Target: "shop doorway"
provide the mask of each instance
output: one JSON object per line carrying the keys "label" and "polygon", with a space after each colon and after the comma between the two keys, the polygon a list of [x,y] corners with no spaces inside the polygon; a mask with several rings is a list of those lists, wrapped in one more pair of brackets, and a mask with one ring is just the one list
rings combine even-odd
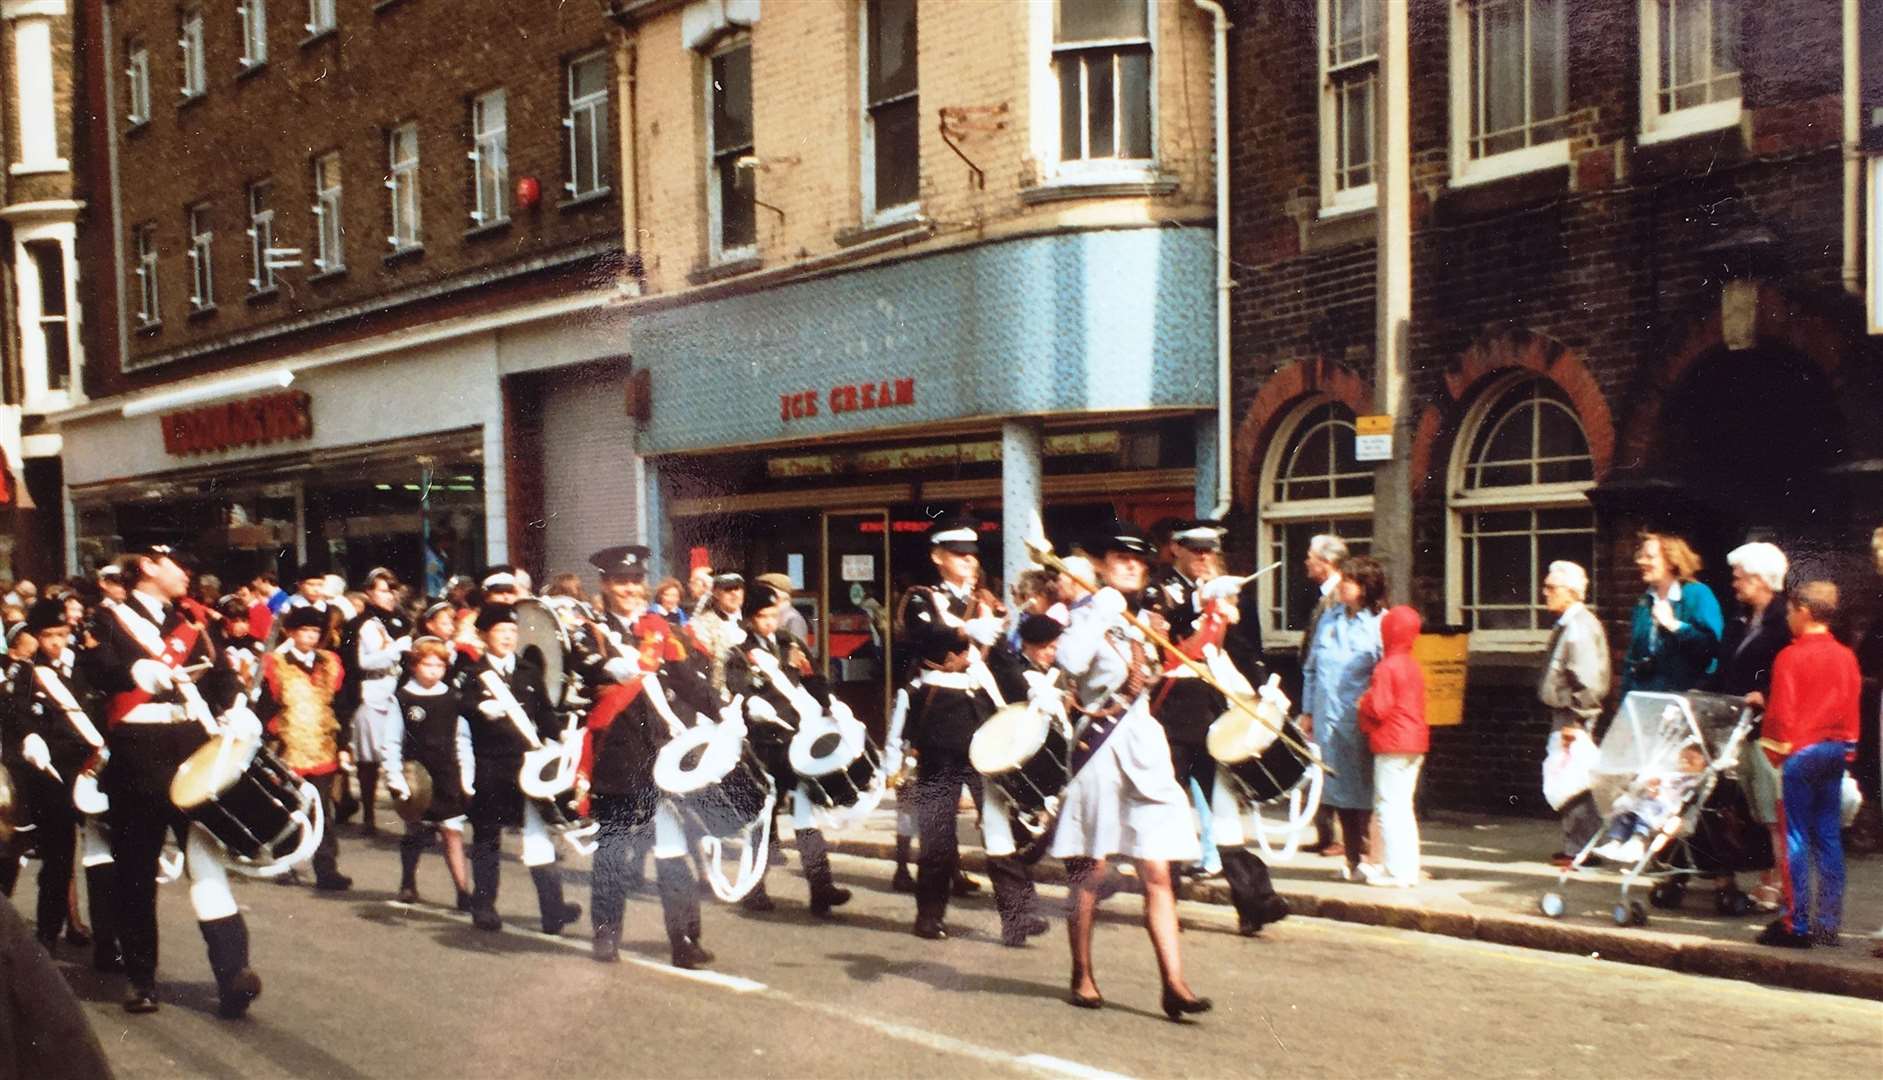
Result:
{"label": "shop doorway", "polygon": [[890,515],[887,508],[825,512],[822,521],[819,618],[812,623],[823,631],[816,646],[832,690],[881,741],[886,731],[892,681],[886,677],[892,652],[892,617]]}

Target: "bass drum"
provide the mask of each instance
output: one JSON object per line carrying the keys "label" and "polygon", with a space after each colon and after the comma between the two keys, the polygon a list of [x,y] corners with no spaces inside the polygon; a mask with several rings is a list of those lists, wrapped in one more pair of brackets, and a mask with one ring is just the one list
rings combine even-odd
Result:
{"label": "bass drum", "polygon": [[739,836],[763,817],[774,790],[770,777],[738,729],[708,724],[686,729],[661,748],[654,766],[655,785],[698,820],[709,835],[723,839]]}
{"label": "bass drum", "polygon": [[312,855],[324,828],[317,794],[258,741],[222,734],[204,743],[180,766],[171,783],[170,796],[175,807],[214,836],[235,861],[235,868],[264,877],[284,873]]}
{"label": "bass drum", "polygon": [[975,732],[970,747],[970,763],[987,782],[996,785],[1022,813],[1036,816],[1045,813],[1070,784],[1070,734],[1061,718],[1030,705],[1015,703],[997,709]]}
{"label": "bass drum", "polygon": [[566,692],[565,659],[570,649],[569,635],[556,611],[541,598],[528,597],[516,601],[513,606],[519,635],[517,654],[534,658],[544,676],[544,687],[552,707],[561,709]]}
{"label": "bass drum", "polygon": [[841,810],[857,805],[872,786],[880,767],[880,755],[870,743],[864,725],[853,720],[847,725],[826,715],[813,723],[804,725],[792,739],[788,749],[790,767],[815,805],[826,809]]}
{"label": "bass drum", "polygon": [[0,845],[10,841],[16,832],[29,827],[28,812],[23,800],[23,794],[15,783],[7,766],[0,764]]}

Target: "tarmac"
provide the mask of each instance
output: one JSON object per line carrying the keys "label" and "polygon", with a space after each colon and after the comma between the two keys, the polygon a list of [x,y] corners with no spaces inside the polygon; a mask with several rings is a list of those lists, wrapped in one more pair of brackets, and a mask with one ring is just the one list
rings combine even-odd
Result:
{"label": "tarmac", "polygon": [[[1304,853],[1270,863],[1275,886],[1296,916],[1376,925],[1809,991],[1883,1001],[1883,958],[1874,954],[1883,943],[1883,855],[1846,853],[1847,879],[1841,945],[1797,950],[1757,945],[1753,939],[1776,914],[1757,910],[1739,917],[1716,914],[1709,881],[1693,880],[1678,910],[1652,905],[1646,880],[1637,883],[1627,899],[1640,902],[1646,925],[1618,926],[1615,919],[1622,874],[1607,868],[1584,868],[1565,876],[1547,860],[1561,847],[1560,826],[1553,820],[1429,811],[1421,817],[1422,881],[1410,888],[1387,888],[1339,880],[1342,859]],[[890,861],[895,857],[896,814],[893,791],[860,825],[826,835],[834,851]],[[971,811],[959,819],[963,867],[984,875],[986,860]],[[1220,878],[1191,878],[1181,886],[1185,899],[1228,904],[1228,890]],[[1064,884],[1064,869],[1058,861],[1044,858],[1032,868],[1036,882]],[[1561,894],[1566,906],[1558,919],[1542,914],[1539,901],[1549,892]],[[1738,884],[1747,890],[1758,882],[1749,873]],[[1136,882],[1122,874],[1124,888],[1136,891]]]}

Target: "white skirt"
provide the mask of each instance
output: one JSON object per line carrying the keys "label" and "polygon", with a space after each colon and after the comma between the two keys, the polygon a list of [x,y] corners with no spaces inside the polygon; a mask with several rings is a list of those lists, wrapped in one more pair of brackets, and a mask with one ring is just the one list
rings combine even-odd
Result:
{"label": "white skirt", "polygon": [[380,762],[385,757],[385,747],[392,736],[395,725],[403,725],[403,718],[399,710],[396,694],[396,680],[375,680],[362,686],[362,702],[354,714],[351,747],[357,763],[372,764]]}
{"label": "white skirt", "polygon": [[1115,856],[1149,860],[1192,861],[1202,857],[1188,795],[1175,779],[1166,736],[1141,699],[1127,714],[1089,762],[1076,775],[1065,793],[1050,852],[1053,857],[1105,858]]}

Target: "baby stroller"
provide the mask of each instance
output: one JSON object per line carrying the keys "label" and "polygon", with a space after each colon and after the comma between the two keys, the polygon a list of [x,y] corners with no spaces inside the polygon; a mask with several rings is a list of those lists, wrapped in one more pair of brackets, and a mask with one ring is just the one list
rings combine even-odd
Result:
{"label": "baby stroller", "polygon": [[[1741,755],[1761,715],[1740,697],[1694,692],[1680,694],[1637,691],[1626,696],[1600,745],[1589,788],[1604,825],[1559,875],[1556,888],[1539,898],[1541,911],[1554,919],[1565,912],[1562,889],[1569,876],[1595,856],[1618,862],[1621,867],[1620,897],[1611,912],[1616,925],[1647,925],[1647,908],[1629,895],[1639,881],[1651,882],[1649,901],[1661,908],[1679,907],[1690,878],[1723,876],[1771,865],[1770,844],[1764,829],[1752,822],[1738,778]],[[1735,889],[1719,893],[1716,901],[1722,914],[1742,914],[1751,907],[1745,894]]]}

